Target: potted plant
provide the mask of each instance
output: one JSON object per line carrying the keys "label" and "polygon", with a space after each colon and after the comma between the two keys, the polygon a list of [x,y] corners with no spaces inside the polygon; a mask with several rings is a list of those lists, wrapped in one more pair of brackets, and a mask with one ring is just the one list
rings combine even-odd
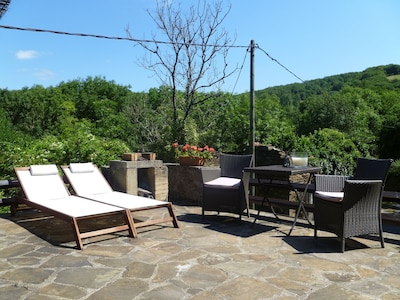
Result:
{"label": "potted plant", "polygon": [[199,147],[195,145],[191,145],[187,143],[183,145],[179,145],[176,141],[172,146],[175,152],[175,157],[181,165],[200,166],[204,165],[205,162],[213,157],[213,153],[215,152],[214,148],[210,147],[207,144],[203,147]]}

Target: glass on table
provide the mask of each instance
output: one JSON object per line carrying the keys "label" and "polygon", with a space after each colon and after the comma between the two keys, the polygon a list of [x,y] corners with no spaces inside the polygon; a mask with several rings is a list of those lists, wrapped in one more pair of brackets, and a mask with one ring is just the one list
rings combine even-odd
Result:
{"label": "glass on table", "polygon": [[300,168],[309,166],[308,165],[308,154],[305,152],[293,152],[290,154],[291,162],[291,166],[295,168]]}

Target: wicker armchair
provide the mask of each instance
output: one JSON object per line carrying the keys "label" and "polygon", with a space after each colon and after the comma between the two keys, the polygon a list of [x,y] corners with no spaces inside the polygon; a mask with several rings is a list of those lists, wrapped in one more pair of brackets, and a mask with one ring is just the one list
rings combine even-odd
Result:
{"label": "wicker armchair", "polygon": [[341,249],[343,253],[345,249],[345,238],[367,234],[379,234],[382,248],[384,247],[384,242],[382,228],[381,211],[382,193],[386,179],[392,160],[390,159],[380,159],[380,160],[360,158],[357,163],[355,177],[328,175],[316,175],[315,181],[316,189],[314,200],[315,209],[314,212],[315,223],[314,230],[314,236],[317,237],[317,230],[324,230],[336,234],[341,242]]}
{"label": "wicker armchair", "polygon": [[242,155],[220,154],[220,173],[217,178],[203,183],[203,189],[202,214],[203,220],[205,211],[209,211],[226,212],[238,214],[240,220],[242,214],[246,207],[245,195],[242,177],[243,177],[243,170],[245,167],[249,167],[253,158],[253,155]]}

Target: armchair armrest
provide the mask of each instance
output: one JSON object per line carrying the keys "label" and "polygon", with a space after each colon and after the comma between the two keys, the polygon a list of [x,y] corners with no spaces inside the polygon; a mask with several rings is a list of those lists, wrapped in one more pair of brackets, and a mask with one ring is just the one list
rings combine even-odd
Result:
{"label": "armchair armrest", "polygon": [[347,180],[345,184],[344,190],[344,194],[343,203],[346,207],[353,207],[357,203],[361,201],[366,202],[376,203],[376,205],[379,209],[381,206],[381,194],[382,184],[383,184],[382,180]]}

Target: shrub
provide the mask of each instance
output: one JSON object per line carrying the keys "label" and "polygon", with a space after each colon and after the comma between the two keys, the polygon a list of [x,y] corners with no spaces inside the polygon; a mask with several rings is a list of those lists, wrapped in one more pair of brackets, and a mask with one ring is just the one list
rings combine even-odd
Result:
{"label": "shrub", "polygon": [[346,135],[336,130],[327,128],[320,130],[314,131],[314,133],[307,136],[302,136],[299,140],[294,150],[301,151],[305,151],[309,153],[309,161],[310,165],[321,166],[323,174],[349,175],[353,173],[357,158],[362,155],[350,138],[347,138]]}

